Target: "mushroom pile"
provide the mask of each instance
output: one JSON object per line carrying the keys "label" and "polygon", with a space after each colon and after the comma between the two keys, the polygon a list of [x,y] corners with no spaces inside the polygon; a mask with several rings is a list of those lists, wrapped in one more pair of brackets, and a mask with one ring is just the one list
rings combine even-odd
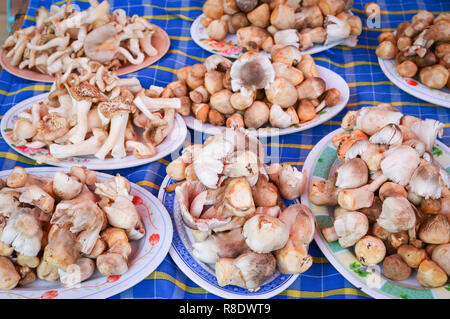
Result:
{"label": "mushroom pile", "polygon": [[406,21],[399,24],[395,34],[391,32],[382,32],[378,38],[379,44],[376,50],[377,56],[386,60],[395,59],[396,68],[399,74],[403,77],[417,77],[419,81],[428,87],[435,89],[450,88],[450,13],[441,13],[436,17],[429,11],[421,10],[415,15],[414,15],[411,22]]}
{"label": "mushroom pile", "polygon": [[145,19],[136,15],[129,18],[124,10],[118,9],[110,13],[110,6],[107,0],[99,4],[97,0],[89,0],[91,6],[87,10],[77,11],[73,8],[70,0],[62,6],[52,5],[49,11],[41,6],[36,13],[36,25],[18,30],[8,37],[2,47],[10,61],[11,65],[35,70],[43,74],[54,75],[58,73],[69,73],[76,70],[81,75],[89,71],[88,61],[99,61],[107,70],[115,70],[123,66],[131,64],[141,64],[147,56],[155,56],[158,52],[152,45],[152,37],[155,31],[154,26]]}
{"label": "mushroom pile", "polygon": [[141,239],[145,233],[144,226],[133,202],[133,197],[130,193],[131,186],[128,180],[118,175],[102,182],[98,181],[95,172],[74,166],[69,172],[59,171],[49,180],[27,173],[23,167],[15,167],[5,182],[0,179],[0,289],[11,289],[28,285],[38,279],[60,283],[65,286],[72,286],[90,278],[96,269],[104,276],[124,274],[128,269],[128,259],[132,250],[130,242]]}
{"label": "mushroom pile", "polygon": [[130,151],[138,158],[149,158],[155,156],[157,152],[157,146],[164,141],[174,127],[176,109],[181,107],[181,100],[177,98],[162,98],[163,88],[151,85],[150,89],[142,89],[138,78],[118,78],[114,72],[107,71],[100,65],[96,73],[92,73],[90,78],[82,78],[74,73],[69,74],[63,83],[64,76],[58,75],[50,93],[44,101],[32,104],[31,108],[20,113],[12,131],[11,142],[14,146],[23,146],[31,148],[47,148],[50,155],[41,155],[36,159],[40,162],[56,162],[69,157],[92,155],[101,160],[105,159],[109,154],[114,158],[125,158]]}
{"label": "mushroom pile", "polygon": [[442,135],[444,124],[431,118],[423,120],[409,115],[404,115],[386,102],[374,107],[364,107],[357,111],[349,111],[342,120],[342,128],[348,131],[336,134],[332,139],[340,163],[330,180],[312,180],[309,197],[311,202],[316,205],[335,206],[333,226],[322,228],[322,234],[328,242],[338,241],[343,248],[354,247],[354,252],[358,261],[367,266],[382,264],[384,276],[392,280],[403,281],[412,276],[412,270],[417,269],[416,278],[418,283],[425,287],[438,287],[446,284],[450,271],[450,181],[448,172],[433,161],[433,153],[436,153],[435,142],[437,137]]}
{"label": "mushroom pile", "polygon": [[218,55],[212,55],[205,59],[204,64],[197,64],[177,70],[177,80],[167,86],[169,96],[179,97],[182,101],[182,107],[176,111],[185,117],[193,113],[195,118],[203,123],[208,122],[215,126],[240,127],[249,129],[268,128],[285,128],[310,121],[323,109],[337,104],[340,99],[340,92],[335,88],[327,89],[325,81],[319,77],[317,67],[311,55],[303,55],[295,46],[279,46],[273,50],[271,60],[262,52],[247,52],[240,56],[236,61],[232,62],[226,58]]}
{"label": "mushroom pile", "polygon": [[185,148],[180,156],[167,166],[167,174],[173,179],[179,181],[166,187],[165,191],[175,191],[177,204],[184,223],[192,233],[194,240],[192,254],[198,260],[214,267],[219,286],[236,285],[254,292],[275,274],[276,269],[282,273],[295,274],[305,272],[312,264],[312,258],[307,251],[315,230],[314,218],[308,207],[297,203],[286,208],[283,199],[292,200],[298,198],[305,190],[307,176],[291,165],[279,164],[264,165],[264,148],[257,138],[250,135],[242,128],[228,129],[219,134],[208,138],[203,144],[193,144]]}
{"label": "mushroom pile", "polygon": [[239,46],[243,48],[244,52],[263,50],[270,53],[274,45],[293,45],[303,52],[317,44],[326,45],[344,40],[344,45],[353,46],[357,45],[357,37],[362,33],[362,23],[360,18],[351,14],[350,10],[353,5],[353,0],[297,0],[293,1],[279,0],[275,1],[255,0],[207,0],[202,8],[205,15],[201,20],[201,24],[206,28],[210,37],[217,41],[223,41],[228,33],[236,34]]}

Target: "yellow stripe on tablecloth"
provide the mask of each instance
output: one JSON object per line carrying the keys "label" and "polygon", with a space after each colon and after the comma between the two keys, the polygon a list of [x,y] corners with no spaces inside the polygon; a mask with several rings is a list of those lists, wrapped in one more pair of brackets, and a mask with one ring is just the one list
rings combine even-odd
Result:
{"label": "yellow stripe on tablecloth", "polygon": [[176,10],[183,11],[201,10],[202,10],[202,7],[194,7],[196,6],[190,7],[164,7],[153,5],[147,4],[143,4],[143,6],[151,7],[156,8],[163,9],[169,11],[178,11]]}
{"label": "yellow stripe on tablecloth", "polygon": [[272,143],[268,143],[263,146],[272,147],[281,147],[290,148],[307,149],[312,149],[314,145],[304,144],[286,144]]}
{"label": "yellow stripe on tablecloth", "polygon": [[[393,106],[401,106],[405,105],[420,106],[425,106],[436,107],[436,105],[431,103],[419,102],[388,102]],[[362,105],[368,104],[375,105],[382,103],[381,101],[358,101],[360,102],[349,103],[348,102],[347,107]]]}
{"label": "yellow stripe on tablecloth", "polygon": [[391,32],[396,30],[396,28],[376,28],[362,27],[363,30],[370,31],[384,32],[385,31]]}
{"label": "yellow stripe on tablecloth", "polygon": [[376,62],[364,61],[355,61],[343,64],[332,61],[329,59],[322,57],[316,57],[313,59],[320,61],[324,61],[336,66],[343,68],[348,68],[357,66],[362,65],[380,65]]}
{"label": "yellow stripe on tablecloth", "polygon": [[190,21],[191,22],[195,20],[191,18],[180,14],[168,14],[166,15],[148,15],[142,16],[143,18],[153,20],[168,20],[181,19],[186,21]]}
{"label": "yellow stripe on tablecloth", "polygon": [[[417,9],[415,10],[411,10],[395,11],[381,10],[381,14],[394,15],[409,14],[416,13],[420,11],[421,10]],[[351,11],[359,13],[364,13],[364,10],[353,8],[352,7]],[[437,14],[444,13],[446,12],[434,11],[428,11],[434,14]]]}
{"label": "yellow stripe on tablecloth", "polygon": [[368,82],[370,81],[362,81],[358,82],[348,82],[349,87],[365,86],[376,85],[394,85],[392,82],[388,81]]}
{"label": "yellow stripe on tablecloth", "polygon": [[190,41],[194,39],[192,37],[184,36],[174,36],[170,35],[169,38],[173,40],[186,41]]}
{"label": "yellow stripe on tablecloth", "polygon": [[31,86],[27,86],[16,91],[10,92],[5,91],[0,89],[0,95],[4,95],[9,96],[14,95],[21,92],[28,91],[50,91],[51,87],[51,85],[29,85]]}
{"label": "yellow stripe on tablecloth", "polygon": [[152,65],[147,68],[150,68],[156,69],[160,70],[170,72],[175,74],[177,70],[176,69],[162,66],[154,65]]}
{"label": "yellow stripe on tablecloth", "polygon": [[362,296],[369,297],[368,295],[361,291],[357,289],[353,288],[342,288],[338,289],[328,290],[321,292],[296,290],[288,289],[278,294],[282,296],[287,296],[297,298],[321,298],[339,295],[345,295]]}
{"label": "yellow stripe on tablecloth", "polygon": [[329,263],[329,261],[324,257],[311,257],[313,258],[313,262],[316,263],[321,263],[321,264],[325,263]]}
{"label": "yellow stripe on tablecloth", "polygon": [[357,45],[353,47],[344,46],[340,45],[336,46],[332,48],[335,48],[343,50],[361,49],[371,49],[376,50],[377,46],[361,45]]}
{"label": "yellow stripe on tablecloth", "polygon": [[36,161],[20,155],[14,153],[8,152],[0,152],[0,158],[3,158],[27,164],[34,165],[41,165],[43,164],[38,164]]}
{"label": "yellow stripe on tablecloth", "polygon": [[160,159],[157,161],[165,165],[168,165],[170,162],[164,159]]}
{"label": "yellow stripe on tablecloth", "polygon": [[167,280],[171,282],[181,289],[190,293],[195,294],[207,294],[208,292],[202,288],[200,287],[194,287],[188,286],[185,284],[176,279],[170,275],[164,272],[158,271],[154,271],[153,273],[149,275],[146,279],[148,280],[155,279],[163,280]]}
{"label": "yellow stripe on tablecloth", "polygon": [[149,181],[143,180],[144,181],[140,181],[136,183],[137,185],[142,186],[147,186],[157,190],[161,189],[160,188],[160,186],[159,186],[154,183]]}
{"label": "yellow stripe on tablecloth", "polygon": [[204,58],[203,58],[187,54],[179,50],[173,49],[171,50],[169,50],[168,53],[179,54],[196,60],[202,62],[206,59]]}
{"label": "yellow stripe on tablecloth", "polygon": [[[339,289],[335,289],[323,291],[324,292],[305,291],[290,289],[288,289],[280,293],[281,296],[296,297],[317,298],[334,296],[339,295],[348,295],[370,297],[358,289],[352,288],[341,288]],[[155,271],[147,277],[146,280],[166,280],[171,282],[181,289],[189,293],[196,294],[208,294],[207,291],[200,287],[195,287],[189,286],[183,283],[176,279],[172,276],[164,272],[160,271]]]}
{"label": "yellow stripe on tablecloth", "polygon": [[282,162],[282,164],[291,165],[303,166],[304,164],[304,162]]}

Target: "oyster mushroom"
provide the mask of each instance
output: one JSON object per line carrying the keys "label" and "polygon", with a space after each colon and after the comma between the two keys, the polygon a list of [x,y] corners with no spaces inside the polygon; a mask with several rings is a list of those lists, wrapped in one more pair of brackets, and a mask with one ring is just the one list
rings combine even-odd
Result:
{"label": "oyster mushroom", "polygon": [[[385,126],[392,123],[398,125],[403,114],[389,105],[387,104],[381,104],[375,107],[364,107],[355,113],[353,112],[348,112],[344,117],[342,121],[342,128],[347,129],[359,129],[370,136],[373,135]],[[346,126],[346,122],[350,124],[349,126]]]}
{"label": "oyster mushroom", "polygon": [[55,211],[52,216],[51,223],[62,228],[66,227],[76,236],[76,240],[82,253],[89,254],[92,250],[103,226],[104,222],[104,214],[100,208],[93,201],[81,198],[76,198],[71,200],[63,200],[56,206]]}
{"label": "oyster mushroom", "polygon": [[1,234],[0,239],[4,244],[13,246],[16,251],[25,256],[36,256],[39,252],[41,248],[41,243],[43,232],[39,221],[37,217],[30,209],[23,208],[12,213],[7,222]]}
{"label": "oyster mushroom", "polygon": [[398,145],[402,144],[403,140],[403,136],[401,130],[399,126],[395,124],[388,124],[369,138],[370,143],[387,145],[389,146],[394,145]]}
{"label": "oyster mushroom", "polygon": [[416,136],[418,140],[424,143],[427,151],[431,151],[435,143],[437,136],[442,137],[444,124],[438,121],[431,119],[424,119],[426,120],[417,121],[410,127],[412,131]]}

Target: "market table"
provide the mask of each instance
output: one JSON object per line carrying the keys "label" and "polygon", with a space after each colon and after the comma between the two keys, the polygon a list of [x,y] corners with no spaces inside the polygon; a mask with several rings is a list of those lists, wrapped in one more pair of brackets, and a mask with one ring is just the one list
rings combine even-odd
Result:
{"label": "market table", "polygon": [[[450,11],[450,1],[393,1],[381,0],[377,1],[382,10],[380,29],[367,27],[366,18],[362,11],[367,1],[355,0],[352,12],[361,17],[363,24],[363,31],[355,48],[340,46],[314,55],[317,64],[328,68],[339,74],[348,82],[350,89],[350,99],[346,108],[333,119],[317,127],[302,132],[262,141],[265,146],[279,147],[280,161],[296,165],[300,170],[309,152],[322,137],[340,127],[340,121],[347,111],[375,105],[384,102],[389,102],[404,113],[422,118],[433,118],[445,123],[443,143],[450,145],[450,110],[418,99],[400,90],[386,78],[378,64],[376,55],[377,37],[381,31],[392,31],[400,23],[411,18],[420,9],[425,9],[437,14],[444,11]],[[144,88],[153,85],[164,86],[176,79],[175,69],[201,62],[211,54],[197,46],[190,36],[190,27],[192,22],[201,12],[201,7],[204,1],[193,0],[139,1],[135,0],[125,1],[108,0],[113,10],[119,8],[126,10],[128,16],[135,14],[143,16],[164,29],[170,36],[171,46],[167,54],[154,65],[127,76],[131,77],[138,76]],[[309,270],[299,276],[291,286],[274,298],[370,298],[366,294],[356,288],[349,282],[328,262],[315,243],[310,246],[310,253],[314,259],[314,264]],[[165,298],[208,299],[217,297],[201,288],[183,274],[168,255],[157,269],[143,281],[131,288],[111,298]],[[50,85],[21,79],[2,70],[0,78],[0,118],[10,107],[23,100],[50,90]],[[111,174],[119,173],[157,195],[161,183],[165,175],[166,165],[172,160],[170,155],[156,162],[133,168],[109,171],[104,172]],[[17,154],[1,138],[0,143],[0,169],[5,170],[10,169],[17,165],[28,167],[37,165],[34,161]],[[36,10],[41,6],[49,8],[51,4],[61,5],[66,1],[31,0],[24,21],[24,26],[33,25]],[[72,1],[84,11],[89,5],[87,0]],[[193,137],[193,131],[189,131],[187,142]]]}

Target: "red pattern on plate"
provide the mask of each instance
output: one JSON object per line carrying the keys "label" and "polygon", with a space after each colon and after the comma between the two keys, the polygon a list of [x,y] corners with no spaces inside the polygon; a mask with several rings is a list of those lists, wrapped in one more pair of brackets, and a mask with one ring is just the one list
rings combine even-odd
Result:
{"label": "red pattern on plate", "polygon": [[410,85],[413,86],[417,86],[418,84],[416,81],[408,79],[406,79],[405,82]]}
{"label": "red pattern on plate", "polygon": [[112,283],[118,281],[121,277],[121,275],[111,275],[107,278],[106,282],[108,283]]}
{"label": "red pattern on plate", "polygon": [[52,290],[48,291],[41,295],[41,299],[52,299],[58,296],[58,292],[55,290]]}
{"label": "red pattern on plate", "polygon": [[152,246],[156,245],[159,241],[160,239],[160,235],[156,233],[155,233],[150,236],[149,241]]}

